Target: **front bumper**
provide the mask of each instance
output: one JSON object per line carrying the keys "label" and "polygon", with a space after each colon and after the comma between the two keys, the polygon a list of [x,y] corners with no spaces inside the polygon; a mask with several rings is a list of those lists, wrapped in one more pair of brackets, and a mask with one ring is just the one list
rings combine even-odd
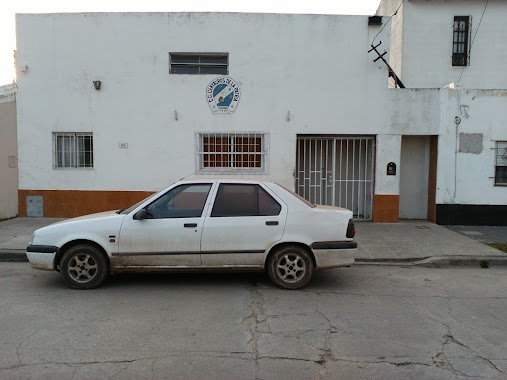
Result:
{"label": "front bumper", "polygon": [[27,247],[26,255],[28,259],[31,264],[32,268],[37,269],[50,271],[55,270],[54,265],[54,260],[59,247],[51,246],[31,245]]}
{"label": "front bumper", "polygon": [[353,242],[319,242],[311,245],[312,250],[316,261],[316,269],[318,270],[351,266],[354,262],[354,257],[357,251],[357,243]]}

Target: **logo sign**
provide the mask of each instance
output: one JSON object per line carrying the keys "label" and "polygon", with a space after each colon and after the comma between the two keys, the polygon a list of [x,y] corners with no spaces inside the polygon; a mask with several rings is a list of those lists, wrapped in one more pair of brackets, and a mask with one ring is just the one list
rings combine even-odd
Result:
{"label": "logo sign", "polygon": [[213,113],[233,113],[237,108],[240,98],[240,91],[239,86],[231,77],[219,77],[210,82],[206,89],[206,95],[207,101]]}

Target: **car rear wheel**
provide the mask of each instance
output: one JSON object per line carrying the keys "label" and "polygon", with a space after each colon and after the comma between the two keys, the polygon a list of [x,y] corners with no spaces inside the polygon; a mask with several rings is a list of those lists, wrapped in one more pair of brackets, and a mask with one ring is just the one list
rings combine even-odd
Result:
{"label": "car rear wheel", "polygon": [[314,265],[310,254],[302,247],[295,245],[291,245],[289,246],[285,246],[277,250],[274,254],[270,256],[267,267],[269,276],[274,284],[283,289],[295,289],[302,288],[310,282],[313,273]]}
{"label": "car rear wheel", "polygon": [[60,272],[64,280],[68,286],[74,289],[92,289],[101,285],[107,276],[108,272],[108,265],[107,260],[100,250],[92,245],[81,244],[69,248],[60,261]]}

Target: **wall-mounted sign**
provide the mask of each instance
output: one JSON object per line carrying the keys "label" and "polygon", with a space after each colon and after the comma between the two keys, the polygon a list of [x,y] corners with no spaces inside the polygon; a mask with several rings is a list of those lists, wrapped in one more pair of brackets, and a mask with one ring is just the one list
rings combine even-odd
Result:
{"label": "wall-mounted sign", "polygon": [[396,164],[393,162],[389,162],[387,165],[387,175],[396,175]]}
{"label": "wall-mounted sign", "polygon": [[237,108],[240,98],[240,89],[238,84],[230,77],[219,77],[210,82],[206,89],[206,99],[213,113],[233,113]]}

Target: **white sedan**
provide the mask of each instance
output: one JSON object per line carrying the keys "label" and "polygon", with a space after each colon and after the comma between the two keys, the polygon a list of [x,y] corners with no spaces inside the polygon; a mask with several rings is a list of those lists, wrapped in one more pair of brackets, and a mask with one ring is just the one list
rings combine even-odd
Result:
{"label": "white sedan", "polygon": [[109,274],[129,271],[144,272],[190,270],[225,270],[266,271],[274,284],[285,289],[298,289],[309,283],[314,270],[352,266],[357,245],[353,240],[355,232],[350,210],[329,206],[315,206],[296,194],[275,183],[260,181],[201,179],[178,182],[127,209],[100,213],[71,219],[42,228],[35,232],[27,249],[27,256],[33,268],[59,271],[65,281],[73,289],[88,289],[99,287]]}

